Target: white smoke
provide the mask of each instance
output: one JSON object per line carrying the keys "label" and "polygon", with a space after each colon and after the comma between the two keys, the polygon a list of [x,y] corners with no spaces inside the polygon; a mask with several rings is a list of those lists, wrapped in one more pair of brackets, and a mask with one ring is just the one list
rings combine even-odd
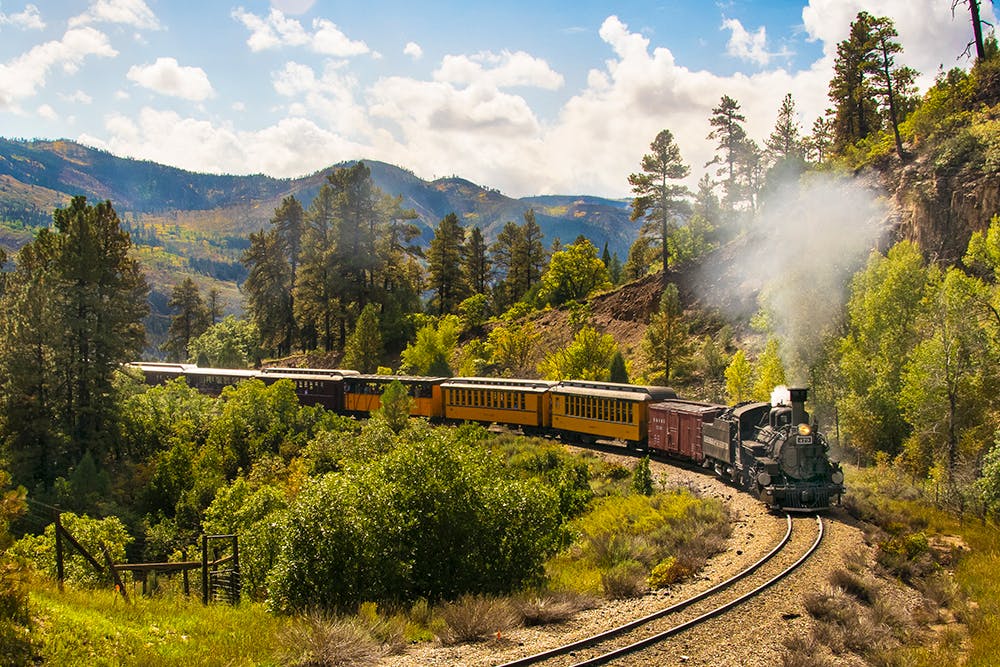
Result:
{"label": "white smoke", "polygon": [[[735,290],[759,289],[759,303],[767,313],[771,329],[779,339],[783,361],[790,381],[802,385],[808,380],[806,372],[821,348],[823,338],[838,321],[848,290],[848,280],[860,267],[881,236],[887,209],[885,198],[859,180],[823,174],[808,174],[799,181],[783,185],[764,201],[746,234],[746,248],[736,253],[733,267],[714,267],[727,273],[726,278],[716,282],[734,286]],[[730,292],[731,301],[745,301],[749,295]]]}

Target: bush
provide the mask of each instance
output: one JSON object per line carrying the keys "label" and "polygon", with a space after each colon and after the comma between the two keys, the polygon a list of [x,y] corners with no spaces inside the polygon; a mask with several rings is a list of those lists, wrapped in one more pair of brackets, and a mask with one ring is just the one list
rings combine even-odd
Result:
{"label": "bush", "polygon": [[675,556],[670,556],[656,565],[650,573],[647,582],[650,588],[655,589],[661,589],[679,581],[691,574],[691,571],[681,564]]}
{"label": "bush", "polygon": [[[121,520],[116,517],[94,519],[85,515],[79,516],[65,511],[61,516],[63,526],[99,563],[103,563],[102,547],[106,547],[115,563],[126,562],[126,549],[132,540]],[[12,554],[32,564],[37,570],[54,579],[57,575],[55,547],[55,523],[46,527],[43,535],[23,537],[10,548]],[[64,540],[64,572],[66,581],[82,586],[94,587],[108,585],[111,577],[104,571],[98,573],[89,562]]]}
{"label": "bush", "polygon": [[440,611],[440,617],[444,625],[438,634],[442,644],[449,645],[478,641],[496,633],[515,627],[518,622],[518,614],[509,600],[475,595],[463,595],[456,601],[443,604]]}
{"label": "bush", "polygon": [[603,592],[609,599],[621,599],[641,596],[645,589],[645,578],[646,570],[642,563],[635,561],[625,561],[615,565],[602,574],[601,581]]}
{"label": "bush", "polygon": [[837,569],[832,572],[829,578],[830,583],[851,595],[859,601],[869,606],[875,602],[879,592],[879,587],[876,582],[846,570],[842,569]]}
{"label": "bush", "polygon": [[331,667],[376,664],[384,652],[364,629],[349,621],[328,617],[319,613],[311,613],[297,620],[281,633],[280,640],[284,648],[278,654],[279,663],[296,667]]}
{"label": "bush", "polygon": [[595,602],[592,597],[569,591],[562,592],[550,592],[519,597],[514,599],[513,603],[524,624],[528,626],[544,625],[562,622],[571,619],[580,611],[593,608]]}

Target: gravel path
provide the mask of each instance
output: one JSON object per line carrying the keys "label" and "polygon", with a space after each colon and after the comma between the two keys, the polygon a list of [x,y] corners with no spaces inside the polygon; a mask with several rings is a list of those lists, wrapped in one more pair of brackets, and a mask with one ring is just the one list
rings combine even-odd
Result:
{"label": "gravel path", "polygon": [[[380,664],[384,667],[415,667],[419,665],[492,666],[583,638],[650,613],[706,589],[744,569],[767,553],[785,535],[785,517],[769,514],[760,502],[705,473],[653,461],[650,466],[655,478],[669,485],[687,485],[701,495],[722,498],[733,514],[733,530],[725,551],[713,557],[694,580],[634,599],[601,602],[597,608],[582,612],[569,622],[534,628],[516,628],[486,642],[448,647],[421,645],[400,656],[389,656]],[[834,511],[824,516],[827,532],[819,551],[804,567],[762,595],[732,611],[673,638],[656,649],[631,658],[617,661],[615,665],[642,665],[780,666],[784,638],[809,633],[810,621],[802,602],[804,596],[824,585],[832,571],[843,566],[842,555],[863,548],[862,533],[844,512]],[[631,466],[635,458],[610,454],[598,454]]]}

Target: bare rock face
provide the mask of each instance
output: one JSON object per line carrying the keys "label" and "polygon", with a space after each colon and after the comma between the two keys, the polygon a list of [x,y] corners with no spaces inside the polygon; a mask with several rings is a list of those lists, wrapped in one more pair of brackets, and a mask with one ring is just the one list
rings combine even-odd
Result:
{"label": "bare rock face", "polygon": [[898,179],[893,200],[896,216],[898,238],[911,240],[918,245],[929,259],[949,263],[957,262],[963,257],[972,232],[986,230],[993,216],[1000,212],[1000,179],[989,168],[989,161],[971,160],[954,169],[923,156],[895,174]]}

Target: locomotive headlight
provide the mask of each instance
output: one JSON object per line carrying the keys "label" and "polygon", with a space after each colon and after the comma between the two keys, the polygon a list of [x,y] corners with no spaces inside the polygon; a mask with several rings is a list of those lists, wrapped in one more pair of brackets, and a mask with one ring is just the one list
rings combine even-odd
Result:
{"label": "locomotive headlight", "polygon": [[759,486],[767,486],[771,484],[771,476],[765,471],[758,474],[757,479]]}
{"label": "locomotive headlight", "polygon": [[802,423],[798,425],[798,433],[803,436],[807,436],[811,434],[811,428],[807,423]]}
{"label": "locomotive headlight", "polygon": [[844,480],[844,475],[839,469],[831,474],[831,481],[836,484],[841,484]]}

